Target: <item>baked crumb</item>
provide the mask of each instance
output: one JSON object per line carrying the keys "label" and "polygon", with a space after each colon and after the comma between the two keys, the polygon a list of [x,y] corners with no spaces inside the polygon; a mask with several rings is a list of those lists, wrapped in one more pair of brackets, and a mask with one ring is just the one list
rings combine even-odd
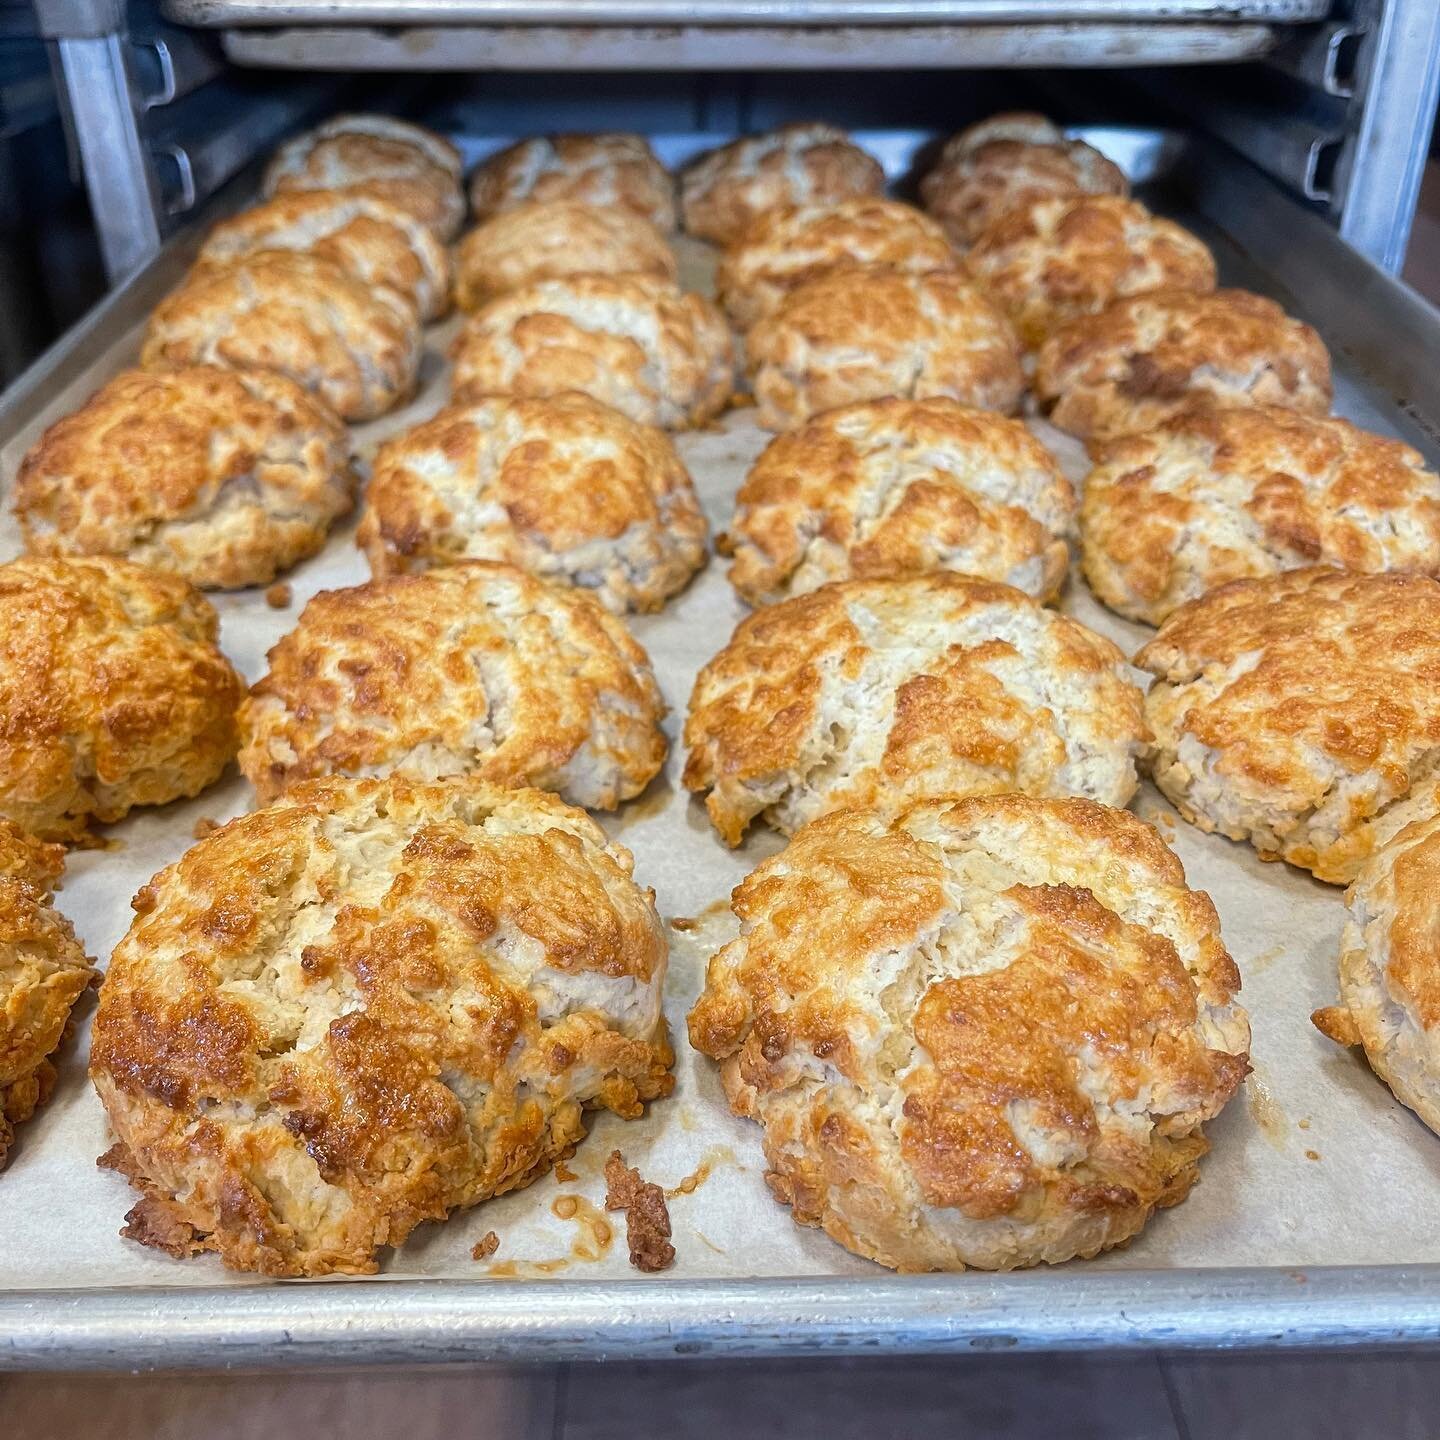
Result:
{"label": "baked crumb", "polygon": [[574,1182],[580,1178],[578,1174],[571,1169],[566,1162],[570,1157],[571,1152],[558,1158],[554,1167],[554,1175],[558,1182],[565,1183]]}
{"label": "baked crumb", "polygon": [[492,1230],[487,1232],[472,1248],[472,1258],[478,1261],[485,1259],[496,1253],[499,1247],[499,1236]]}
{"label": "baked crumb", "polygon": [[222,823],[210,817],[202,817],[194,823],[191,833],[193,838],[198,841],[202,840],[220,828]]}
{"label": "baked crumb", "polygon": [[604,1171],[607,1187],[605,1207],[609,1211],[622,1210],[626,1212],[627,1241],[630,1263],[642,1272],[653,1273],[669,1268],[675,1257],[675,1250],[669,1239],[672,1231],[664,1194],[659,1186],[643,1180],[637,1169],[627,1167],[623,1155],[616,1149],[608,1158]]}
{"label": "baked crumb", "polygon": [[678,916],[672,918],[669,923],[672,929],[681,933],[687,933],[698,928],[699,920],[694,917]]}
{"label": "baked crumb", "polygon": [[270,608],[279,609],[287,608],[291,604],[293,596],[293,587],[287,582],[278,582],[268,587],[264,593],[265,602]]}

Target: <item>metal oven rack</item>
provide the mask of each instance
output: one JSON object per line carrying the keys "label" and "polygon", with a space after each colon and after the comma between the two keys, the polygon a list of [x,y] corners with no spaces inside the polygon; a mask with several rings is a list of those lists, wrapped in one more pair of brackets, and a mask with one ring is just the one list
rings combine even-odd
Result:
{"label": "metal oven rack", "polygon": [[[846,90],[824,82],[830,71],[906,72],[1047,70],[1050,75],[1122,68],[1182,118],[1219,136],[1331,219],[1345,239],[1393,272],[1402,263],[1439,86],[1440,6],[1433,0],[61,0],[59,0],[34,0],[40,33],[53,42],[73,133],[110,277],[117,280],[154,255],[174,225],[281,134],[336,100],[346,72],[450,72],[480,86],[507,72],[704,72],[712,92],[776,70],[806,71],[810,108],[844,119]],[[954,115],[929,117],[937,126],[968,119],[958,85]],[[373,78],[363,103],[377,104]]]}

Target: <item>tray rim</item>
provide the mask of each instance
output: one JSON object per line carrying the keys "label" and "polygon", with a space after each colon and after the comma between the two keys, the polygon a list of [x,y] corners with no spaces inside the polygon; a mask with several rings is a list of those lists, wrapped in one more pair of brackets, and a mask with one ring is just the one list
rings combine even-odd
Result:
{"label": "tray rim", "polygon": [[1289,25],[1322,20],[1330,13],[1329,0],[164,0],[164,14],[181,23],[210,27],[232,25],[426,23],[575,27],[684,26],[697,28],[746,25],[825,28],[839,26],[960,25],[1131,22],[1145,24],[1262,22]]}
{"label": "tray rim", "polygon": [[[622,1354],[628,1358],[896,1352],[922,1354],[1010,1350],[1240,1349],[1387,1346],[1440,1342],[1440,1264],[1343,1267],[1067,1270],[953,1275],[606,1281],[383,1279],[0,1291],[0,1370],[216,1369],[356,1364],[552,1361]],[[1323,320],[1330,343],[1392,397],[1397,419],[1422,432],[1433,461],[1440,451],[1440,311],[1349,246],[1322,220],[1233,153],[1207,142],[1193,142],[1178,177],[1185,203],[1226,234],[1293,299],[1298,314]],[[228,186],[146,266],[122,284],[0,396],[0,446],[105,347],[121,340],[183,272],[209,223],[248,200],[259,172],[254,166]]]}

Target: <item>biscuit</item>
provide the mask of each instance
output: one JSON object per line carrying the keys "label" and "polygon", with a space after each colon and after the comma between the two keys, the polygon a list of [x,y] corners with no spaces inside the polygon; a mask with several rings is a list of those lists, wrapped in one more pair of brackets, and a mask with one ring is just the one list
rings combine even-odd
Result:
{"label": "biscuit", "polygon": [[223,266],[201,265],[151,314],[140,362],[154,369],[217,363],[238,370],[262,369],[288,376],[330,406],[343,420],[360,421],[374,418],[409,397],[416,386],[421,344],[417,315],[407,302],[386,287],[372,289],[321,256],[291,251],[265,251]]}
{"label": "biscuit", "polygon": [[240,767],[264,804],[292,785],[321,776],[400,776],[421,782],[468,776],[510,786],[534,785],[591,808],[610,809],[643,790],[662,765],[667,746],[659,724],[666,710],[646,653],[593,596],[577,589],[548,585],[508,565],[473,560],[416,576],[397,576],[314,596],[296,626],[269,651],[269,668],[242,705]]}
{"label": "biscuit", "polygon": [[575,390],[584,393],[641,423],[676,429],[705,424],[724,408],[732,394],[734,359],[729,329],[712,302],[654,277],[587,275],[533,284],[491,301],[469,320],[453,348],[453,387],[457,399],[497,393],[537,399]]}
{"label": "biscuit", "polygon": [[1103,438],[1152,428],[1200,400],[1236,404],[1269,404],[1323,417],[1330,410],[1331,362],[1324,343],[1311,327],[1291,318],[1272,300],[1240,290],[1221,290],[1209,295],[1169,290],[1116,301],[1097,315],[1075,321],[1054,334],[1038,352],[1033,389],[1040,408],[1057,427],[1083,438]]}
{"label": "biscuit", "polygon": [[1412,448],[1336,419],[1319,419],[1274,406],[1224,408],[1196,407],[1149,431],[1095,445],[1095,465],[1085,483],[1081,525],[1085,574],[1101,602],[1126,617],[1157,625],[1181,604],[1233,579],[1262,576],[1318,563],[1358,572],[1411,571],[1440,576],[1440,479]]}
{"label": "biscuit", "polygon": [[566,394],[541,401],[494,397],[458,404],[382,446],[375,460],[357,540],[377,576],[418,572],[472,558],[505,561],[544,579],[590,589],[611,612],[658,610],[704,563],[707,528],[689,475],[665,432],[635,422],[584,395]]}
{"label": "biscuit", "polygon": [[909,572],[951,570],[1009,584],[1038,599],[1051,599],[1062,584],[1069,556],[1064,538],[1073,527],[1075,493],[1047,449],[1020,422],[941,398],[916,401],[889,398],[831,410],[772,440],[747,475],[736,498],[736,512],[726,542],[733,559],[728,578],[743,597],[756,606],[811,591],[828,581]]}
{"label": "biscuit", "polygon": [[1125,173],[1098,151],[1081,140],[1071,140],[1043,117],[1001,116],[961,132],[945,142],[935,163],[919,182],[923,207],[940,222],[955,245],[968,246],[1001,217],[1043,199],[1091,194],[1126,197],[1129,191]]}
{"label": "biscuit", "polygon": [[822,123],[793,123],[762,134],[744,137],[696,157],[679,175],[683,226],[690,235],[724,245],[739,239],[759,216],[794,206],[827,206],[858,196],[881,195],[886,180],[879,162],[851,141],[845,131]]}
{"label": "biscuit", "polygon": [[873,265],[915,273],[958,268],[959,262],[941,227],[915,208],[896,201],[869,196],[772,212],[753,223],[724,253],[716,273],[717,296],[734,326],[745,331],[799,285],[842,269]]}
{"label": "biscuit", "polygon": [[646,218],[619,206],[598,206],[572,201],[531,202],[495,215],[463,238],[456,255],[456,303],[465,311],[474,311],[493,298],[536,282],[585,274],[644,274],[675,283],[679,266],[664,234]]}
{"label": "biscuit", "polygon": [[183,579],[110,557],[56,558],[25,557],[0,566],[0,814],[43,840],[83,841],[91,824],[117,821],[136,805],[157,805],[198,793],[217,779],[236,749],[235,712],[243,682],[217,647],[218,619],[213,607]]}
{"label": "biscuit", "polygon": [[661,1009],[667,947],[652,895],[631,878],[631,856],[582,813],[537,790],[507,791],[466,777],[440,786],[379,780],[317,781],[216,831],[151,880],[134,899],[136,918],[113,954],[93,1030],[91,1073],[118,1143],[107,1160],[144,1193],[122,1234],[180,1257],[212,1250],[231,1268],[281,1276],[372,1273],[381,1247],[399,1245],[417,1225],[533,1182],[585,1136],[587,1109],[638,1117],[644,1102],[669,1093],[672,1057]]}
{"label": "biscuit", "polygon": [[465,207],[461,184],[463,164],[459,151],[439,134],[394,117],[368,114],[341,114],[284,144],[268,164],[262,188],[266,196],[295,191],[359,189],[410,213],[429,227],[443,243],[453,239],[461,227]]}
{"label": "biscuit", "polygon": [[424,322],[439,319],[450,307],[450,263],[448,253],[432,231],[410,212],[359,189],[286,192],[220,223],[211,230],[198,256],[200,263],[226,264],[264,250],[294,250],[314,254],[331,261],[369,289],[387,288],[406,298]]}
{"label": "biscuit", "polygon": [[1156,677],[1145,704],[1153,741],[1144,760],[1157,784],[1190,824],[1250,843],[1265,857],[1279,857],[1330,883],[1347,884],[1375,848],[1383,816],[1434,771],[1440,747],[1440,690],[1435,638],[1440,632],[1440,583],[1427,577],[1397,574],[1357,575],[1316,567],[1225,585],[1175,610],[1134,661]]}
{"label": "biscuit", "polygon": [[0,1169],[4,1168],[17,1125],[31,1116],[52,1091],[57,1074],[50,1057],[68,1032],[72,1007],[97,974],[68,921],[52,905],[50,893],[63,865],[63,848],[39,842],[11,823],[0,818]]}
{"label": "biscuit", "polygon": [[688,751],[683,780],[689,790],[708,793],[706,810],[725,843],[736,846],[756,815],[788,835],[820,815],[851,805],[891,808],[921,798],[1019,791],[1038,796],[1079,795],[1123,807],[1137,788],[1135,759],[1145,740],[1144,702],[1116,645],[1067,617],[1046,609],[1018,590],[971,577],[941,572],[928,575],[840,582],[760,610],[742,621],[728,645],[699,671],[683,735]]}
{"label": "biscuit", "polygon": [[740,883],[731,900],[743,933],[710,959],[705,988],[689,1015],[690,1044],[716,1061],[731,1109],[763,1126],[768,1188],[800,1224],[821,1227],[844,1248],[901,1271],[1009,1268],[1093,1256],[1138,1234],[1155,1210],[1184,1200],[1209,1145],[1202,1129],[1237,1092],[1248,1069],[1249,1022],[1235,995],[1241,983],[1208,895],[1188,888],[1181,864],[1152,828],[1129,814],[1080,799],[1046,800],[1009,795],[920,803],[891,818],[867,809],[838,812],[808,826]]}
{"label": "biscuit", "polygon": [[1097,312],[1117,298],[1159,290],[1203,293],[1215,290],[1216,266],[1209,249],[1195,236],[1170,220],[1155,216],[1139,202],[1113,195],[1080,195],[1042,199],[1001,216],[975,240],[965,258],[968,268],[1008,310],[1026,347],[1035,349],[1066,322]]}
{"label": "biscuit", "polygon": [[674,230],[676,218],[673,180],[642,135],[626,133],[561,134],[528,138],[504,149],[484,161],[470,176],[470,201],[477,222],[529,202],[571,201],[593,206],[617,206],[644,218],[666,233]]}
{"label": "biscuit", "polygon": [[1440,796],[1432,780],[1387,812],[1385,827],[1390,833],[1361,867],[1346,893],[1346,918],[1339,962],[1340,1004],[1316,1011],[1311,1019],[1328,1038],[1347,1046],[1363,1046],[1367,1060],[1401,1102],[1411,1108],[1433,1130],[1440,1134],[1440,954],[1434,941],[1440,922]]}
{"label": "biscuit", "polygon": [[228,588],[267,584],[280,572],[321,549],[331,524],[352,507],[354,486],[347,433],[336,417],[292,380],[275,372],[195,366],[169,371],[123,371],[79,410],[52,425],[23,460],[13,487],[14,508],[32,555],[113,554],[178,575],[203,588]]}
{"label": "biscuit", "polygon": [[803,422],[820,411],[865,400],[894,396],[917,400],[940,396],[1008,414],[1017,408],[1025,386],[1018,343],[1010,321],[984,291],[953,270],[914,275],[878,268],[831,274],[794,289],[745,337],[747,365],[762,427],[778,431]]}

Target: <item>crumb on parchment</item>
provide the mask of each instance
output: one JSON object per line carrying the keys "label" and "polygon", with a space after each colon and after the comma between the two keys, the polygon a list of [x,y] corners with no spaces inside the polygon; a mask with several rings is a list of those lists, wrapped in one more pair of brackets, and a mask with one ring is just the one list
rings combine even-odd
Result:
{"label": "crumb on parchment", "polygon": [[499,1247],[499,1236],[492,1230],[487,1232],[472,1248],[472,1258],[477,1261],[485,1259],[495,1254]]}
{"label": "crumb on parchment", "polygon": [[630,1263],[643,1272],[654,1273],[668,1268],[674,1262],[675,1250],[670,1241],[671,1225],[663,1191],[658,1185],[644,1181],[637,1170],[626,1166],[623,1155],[617,1150],[611,1153],[604,1170],[607,1187],[605,1207],[609,1211],[622,1210],[626,1212],[626,1224]]}
{"label": "crumb on parchment", "polygon": [[284,609],[290,605],[293,597],[293,588],[288,582],[276,582],[266,589],[264,596],[267,605],[274,609]]}

